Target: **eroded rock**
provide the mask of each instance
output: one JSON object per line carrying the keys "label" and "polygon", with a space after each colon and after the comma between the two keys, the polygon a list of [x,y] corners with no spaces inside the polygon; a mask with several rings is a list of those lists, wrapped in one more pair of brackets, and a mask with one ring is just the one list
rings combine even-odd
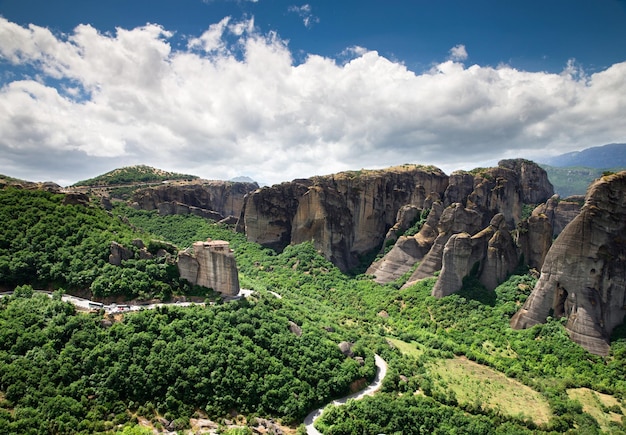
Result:
{"label": "eroded rock", "polygon": [[566,328],[573,340],[594,354],[607,355],[609,351],[609,339],[613,328],[622,323],[626,312],[626,203],[625,199],[626,185],[626,171],[618,174],[603,177],[592,184],[588,190],[585,203],[580,214],[569,223],[554,242],[545,259],[539,280],[523,307],[512,317],[511,326],[517,329],[530,327],[536,324],[545,322],[548,316],[567,317]]}
{"label": "eroded rock", "polygon": [[180,277],[188,281],[194,285],[198,285],[210,288],[224,295],[231,296],[236,296],[239,292],[238,272],[235,259],[229,246],[229,242],[216,240],[216,241],[209,240],[205,242],[194,242],[192,249],[179,252],[177,264],[179,269]]}

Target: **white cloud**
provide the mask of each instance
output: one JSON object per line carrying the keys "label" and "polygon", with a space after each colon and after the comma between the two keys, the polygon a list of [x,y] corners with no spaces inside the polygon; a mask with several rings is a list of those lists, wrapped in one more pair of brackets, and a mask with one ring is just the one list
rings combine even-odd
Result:
{"label": "white cloud", "polygon": [[[36,180],[50,179],[68,184],[123,165],[142,163],[210,178],[228,178],[242,174],[270,183],[349,169],[381,167],[409,162],[435,164],[447,171],[480,165],[506,157],[531,157],[549,151],[553,154],[612,142],[626,142],[626,126],[622,120],[626,109],[626,61],[590,75],[569,63],[561,74],[520,71],[504,65],[498,67],[466,66],[451,59],[417,75],[405,66],[360,47],[352,47],[350,60],[341,64],[332,59],[313,54],[296,66],[286,43],[274,33],[259,34],[252,20],[237,21],[225,18],[180,50],[174,50],[169,43],[172,33],[155,24],[105,35],[88,25],[78,26],[72,34],[59,36],[37,26],[21,27],[0,17],[0,58],[17,66],[32,66],[41,78],[38,82],[27,77],[7,81],[0,91],[0,173]],[[59,91],[52,85],[61,80]]]}
{"label": "white cloud", "polygon": [[465,45],[461,44],[460,44],[451,48],[449,52],[450,54],[450,60],[457,61],[463,61],[467,60],[468,56]]}
{"label": "white cloud", "polygon": [[305,4],[301,6],[294,6],[296,5],[289,6],[288,11],[298,14],[303,21],[304,27],[311,28],[315,24],[319,23],[319,18],[312,13],[312,8],[309,4]]}

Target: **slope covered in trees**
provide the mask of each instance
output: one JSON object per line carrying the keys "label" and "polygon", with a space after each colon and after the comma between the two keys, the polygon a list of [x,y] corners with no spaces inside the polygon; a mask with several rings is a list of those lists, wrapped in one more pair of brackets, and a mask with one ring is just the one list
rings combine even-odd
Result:
{"label": "slope covered in trees", "polygon": [[123,262],[121,268],[108,263],[111,243],[114,241],[134,250],[132,239],[144,239],[146,245],[155,252],[163,245],[152,242],[149,234],[137,231],[121,219],[96,206],[63,204],[63,195],[41,191],[8,188],[0,190],[0,220],[9,224],[0,226],[0,287],[10,289],[18,285],[30,284],[38,288],[62,288],[73,291],[90,290],[97,297],[116,296],[148,299],[155,296],[168,299],[172,294],[190,292],[190,288],[178,280],[178,272],[175,266],[168,264],[165,258],[156,258],[151,260],[135,258]]}
{"label": "slope covered in trees", "polygon": [[[219,421],[233,411],[258,417],[272,416],[297,425],[308,410],[345,391],[352,380],[373,376],[373,352],[380,354],[390,365],[383,395],[331,410],[318,423],[325,433],[448,433],[452,428],[465,433],[532,433],[551,432],[624,433],[626,388],[626,328],[616,329],[608,358],[594,356],[572,342],[558,319],[520,332],[510,329],[509,320],[531,291],[535,279],[521,271],[491,293],[473,279],[465,280],[463,291],[443,299],[431,298],[432,279],[401,290],[406,278],[381,286],[366,275],[346,276],[307,243],[288,247],[280,254],[246,241],[244,236],[196,216],[165,216],[120,206],[109,215],[95,207],[65,206],[57,195],[13,191],[2,200],[3,219],[15,220],[18,231],[3,229],[0,257],[4,259],[5,285],[60,283],[71,289],[74,275],[93,277],[83,285],[91,285],[103,272],[111,236],[122,243],[147,233],[183,247],[208,237],[228,240],[235,251],[242,286],[259,294],[249,301],[185,309],[174,307],[125,315],[121,321],[112,323],[102,313],[82,314],[56,298],[30,294],[28,286],[18,288],[18,295],[0,299],[0,427],[9,433],[91,433],[132,427],[142,417],[156,424],[163,417],[176,428],[188,427],[191,417],[209,415]],[[533,389],[547,404],[547,421],[527,411],[519,415],[481,400],[467,401],[449,385],[472,385],[461,378],[453,381],[438,374],[437,367],[464,357]],[[610,423],[600,422],[570,394],[573,389],[585,388],[613,396],[617,404],[598,408]],[[78,232],[71,246],[60,243],[47,252],[25,242],[40,233],[38,240],[51,239],[66,222],[68,236]],[[365,356],[365,366],[339,353],[337,343],[351,341],[356,356]],[[47,264],[59,264],[59,275],[44,274]],[[289,331],[289,320],[303,329],[300,337]],[[58,251],[68,250],[69,262],[57,261]],[[104,256],[88,260],[102,247]],[[13,271],[30,271],[12,276]]]}
{"label": "slope covered in trees", "polygon": [[188,427],[190,417],[202,413],[214,418],[225,416],[232,410],[247,414],[282,416],[285,422],[300,421],[310,408],[346,391],[353,379],[373,376],[373,355],[367,355],[368,364],[362,367],[353,359],[346,359],[334,341],[335,335],[316,327],[304,324],[299,337],[289,331],[288,326],[293,314],[276,298],[270,297],[251,302],[245,300],[220,306],[183,308],[169,307],[127,315],[122,322],[107,326],[98,314],[77,314],[71,305],[41,294],[33,294],[24,286],[13,296],[0,299],[0,389],[5,393],[0,408],[0,433],[94,433],[131,421],[129,410],[142,416],[155,419],[158,413],[179,429]]}
{"label": "slope covered in trees", "polygon": [[115,169],[99,176],[78,182],[74,184],[75,187],[84,186],[113,186],[122,184],[143,183],[156,183],[171,180],[191,180],[199,178],[196,176],[165,171],[144,165],[131,166]]}

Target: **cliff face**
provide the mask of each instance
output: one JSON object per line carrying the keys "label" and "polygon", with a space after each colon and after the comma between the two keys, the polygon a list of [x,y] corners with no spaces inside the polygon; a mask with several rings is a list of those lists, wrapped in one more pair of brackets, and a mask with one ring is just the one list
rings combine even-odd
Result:
{"label": "cliff face", "polygon": [[[544,170],[535,164],[525,160],[503,160],[498,167],[476,170],[471,172],[459,171],[448,177],[437,168],[408,165],[380,170],[364,170],[294,181],[256,190],[247,196],[237,227],[238,231],[244,232],[249,240],[279,250],[290,244],[312,241],[317,249],[342,270],[346,271],[358,265],[359,257],[379,247],[385,242],[392,243],[423,210],[430,210],[427,222],[416,236],[399,237],[391,251],[382,260],[369,267],[368,273],[375,275],[378,282],[388,282],[396,279],[406,272],[417,262],[422,261],[409,283],[432,275],[441,268],[444,247],[452,235],[466,232],[471,236],[488,227],[494,216],[501,215],[502,233],[493,241],[491,250],[484,249],[485,256],[503,248],[509,264],[511,249],[502,247],[506,237],[503,232],[513,230],[521,219],[523,204],[548,200],[554,193]],[[503,270],[510,270],[508,264]]]}
{"label": "cliff face", "polygon": [[[409,286],[420,280],[434,275],[443,265],[446,245],[454,234],[466,233],[470,238],[475,250],[477,241],[475,237],[478,233],[493,226],[492,218],[498,216],[495,239],[485,239],[480,251],[485,258],[480,260],[480,279],[490,288],[494,288],[517,264],[518,253],[514,242],[508,234],[521,222],[523,204],[548,200],[554,193],[544,170],[532,162],[521,160],[501,160],[498,167],[455,172],[451,175],[439,209],[433,206],[427,223],[416,236],[400,238],[392,250],[382,259],[368,268],[368,273],[375,275],[377,282],[383,283],[393,281],[405,273],[416,263],[421,262],[405,285]],[[449,250],[456,244],[461,251],[463,244],[470,241],[456,237]],[[450,291],[455,286],[446,286],[447,290],[436,293],[442,295]],[[454,256],[450,253],[447,257],[452,260]],[[454,264],[464,263],[457,259]],[[527,242],[529,247],[535,240]],[[497,259],[496,254],[505,256]],[[463,273],[459,268],[455,273]]]}
{"label": "cliff face", "polygon": [[181,278],[185,279],[192,284],[210,288],[224,295],[233,296],[237,295],[239,291],[238,273],[235,259],[229,247],[228,242],[221,241],[194,242],[192,251],[187,250],[179,252],[177,264]]}
{"label": "cliff face", "polygon": [[569,223],[555,241],[547,254],[541,270],[541,276],[528,300],[512,319],[511,326],[517,329],[526,328],[545,321],[548,315],[567,318],[566,328],[573,340],[591,352],[600,355],[607,355],[609,350],[609,338],[614,327],[622,323],[626,312],[626,204],[624,193],[626,189],[626,171],[615,175],[603,177],[589,187],[581,213]]}
{"label": "cliff face", "polygon": [[176,214],[194,214],[217,220],[230,216],[239,216],[243,206],[245,195],[259,187],[256,183],[219,181],[211,181],[203,180],[185,183],[181,182],[170,183],[138,190],[133,195],[131,201],[136,208],[147,210],[158,210],[163,215]]}
{"label": "cliff face", "polygon": [[306,193],[312,184],[311,180],[294,180],[293,182],[281,184],[256,190],[247,196],[237,224],[237,231],[245,233],[248,240],[276,250],[282,250],[291,243],[291,233],[293,220],[297,210],[300,198]]}
{"label": "cliff face", "polygon": [[359,255],[367,253],[381,245],[388,229],[396,223],[396,217],[401,207],[408,204],[421,208],[431,192],[444,193],[448,183],[448,177],[437,168],[427,168],[414,165],[407,165],[383,170],[367,170],[342,173],[292,182],[257,190],[249,195],[239,221],[238,228],[246,233],[248,239],[279,250],[289,244],[312,240],[319,251],[344,271],[357,265]]}

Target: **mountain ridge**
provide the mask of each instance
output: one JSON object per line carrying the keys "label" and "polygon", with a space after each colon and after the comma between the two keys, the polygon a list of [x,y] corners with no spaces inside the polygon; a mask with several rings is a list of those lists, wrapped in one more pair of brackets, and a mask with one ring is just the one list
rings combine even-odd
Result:
{"label": "mountain ridge", "polygon": [[537,159],[538,163],[558,167],[584,167],[600,169],[605,169],[622,167],[626,167],[626,143],[613,143],[600,146],[592,147],[577,151],[566,153],[543,159]]}

